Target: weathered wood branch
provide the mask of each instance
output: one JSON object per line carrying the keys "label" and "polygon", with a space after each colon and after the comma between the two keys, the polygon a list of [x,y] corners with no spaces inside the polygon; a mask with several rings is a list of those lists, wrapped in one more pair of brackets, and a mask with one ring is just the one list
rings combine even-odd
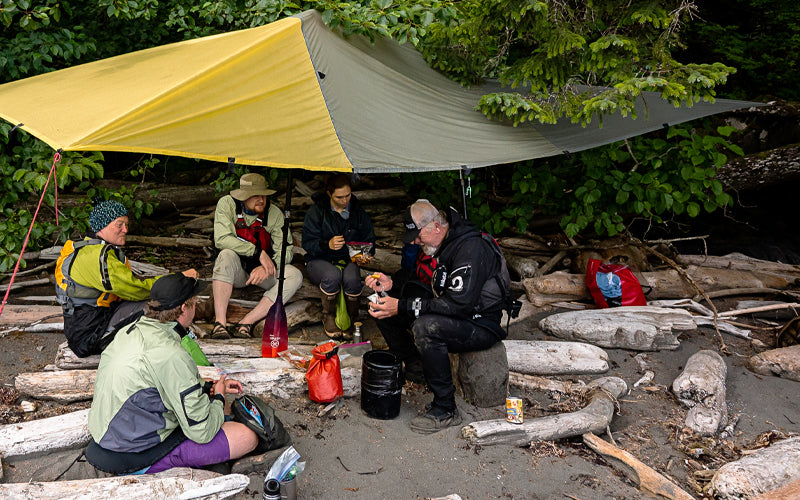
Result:
{"label": "weathered wood branch", "polygon": [[67,498],[101,498],[139,500],[151,500],[155,498],[179,498],[183,500],[218,499],[229,497],[245,489],[250,483],[249,477],[242,474],[233,474],[221,475],[208,471],[184,468],[168,470],[159,473],[64,481],[44,482],[13,483],[0,485],[0,498],[10,498],[30,500],[51,500]]}
{"label": "weathered wood branch", "polygon": [[595,374],[606,372],[609,367],[607,353],[602,349],[591,344],[575,342],[510,340],[504,340],[508,361],[509,370],[518,373],[538,375]]}
{"label": "weathered wood branch", "polygon": [[586,387],[586,383],[578,383],[566,381],[555,380],[533,375],[509,372],[509,385],[521,388],[525,390],[548,391],[554,391],[567,394],[582,390]]}
{"label": "weathered wood branch", "polygon": [[689,494],[674,483],[645,464],[628,452],[608,443],[592,433],[586,433],[582,437],[585,444],[594,451],[610,461],[613,466],[621,471],[644,491],[658,498],[677,500],[693,500],[693,496]]}
{"label": "weathered wood branch", "polygon": [[709,490],[715,499],[726,500],[749,498],[786,486],[800,479],[800,437],[792,437],[763,448],[736,461],[727,463],[719,469],[710,482]]}
{"label": "weathered wood branch", "polygon": [[153,237],[128,234],[126,242],[130,245],[140,245],[164,247],[172,247],[183,248],[190,247],[194,248],[213,247],[213,241],[209,239],[174,237]]}
{"label": "weathered wood branch", "polygon": [[690,408],[685,419],[686,427],[699,434],[706,436],[715,435],[725,424],[727,420],[726,391],[725,381],[727,373],[726,364],[720,355],[713,351],[707,350],[701,350],[690,357],[687,361],[683,372],[673,381],[672,388],[678,399]]}
{"label": "weathered wood branch", "polygon": [[684,310],[652,307],[648,306],[630,306],[595,310],[573,311],[554,314],[543,319],[538,325],[544,332],[566,340],[585,342],[604,348],[621,348],[645,351],[668,349],[676,349],[679,345],[676,331],[696,329],[696,325],[690,313]]}
{"label": "weathered wood branch", "polygon": [[535,441],[554,440],[582,435],[588,432],[603,433],[613,418],[618,397],[627,391],[627,386],[622,379],[615,377],[604,377],[591,382],[586,387],[589,402],[586,407],[576,412],[532,419],[527,419],[521,424],[509,423],[504,419],[480,421],[474,422],[461,429],[462,437],[472,444],[484,445],[503,444],[518,446],[525,446]]}
{"label": "weathered wood branch", "polygon": [[[48,278],[43,278],[39,279],[24,281],[15,281],[11,286],[10,284],[12,290],[16,290],[28,287],[46,285],[52,282]],[[9,285],[2,285],[0,288],[0,292],[5,292],[9,289]]]}

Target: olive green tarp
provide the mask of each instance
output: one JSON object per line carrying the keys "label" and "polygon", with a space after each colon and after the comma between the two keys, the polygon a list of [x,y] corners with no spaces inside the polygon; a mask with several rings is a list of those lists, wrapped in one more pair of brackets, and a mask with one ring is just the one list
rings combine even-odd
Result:
{"label": "olive green tarp", "polygon": [[489,120],[474,109],[481,95],[498,89],[487,85],[467,89],[431,69],[413,47],[382,38],[373,43],[361,36],[344,37],[326,27],[315,10],[259,27],[161,46],[0,85],[0,117],[38,137],[56,150],[136,152],[173,155],[249,165],[358,172],[409,172],[481,167],[583,150],[700,117],[753,105],[747,102],[719,99],[714,103],[697,102],[692,108],[675,108],[653,93],[645,93],[638,103],[638,120],[609,115],[601,128],[596,123],[584,128],[565,119],[554,125],[526,124],[517,127]]}

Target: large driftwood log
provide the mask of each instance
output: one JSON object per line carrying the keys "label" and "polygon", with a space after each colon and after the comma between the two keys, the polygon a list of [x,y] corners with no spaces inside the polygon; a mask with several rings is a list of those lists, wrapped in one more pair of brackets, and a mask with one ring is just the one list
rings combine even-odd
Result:
{"label": "large driftwood log", "polygon": [[3,315],[0,318],[0,327],[10,325],[27,325],[40,320],[46,317],[50,317],[45,322],[54,323],[63,322],[62,311],[61,306],[29,305],[20,305],[6,304],[3,311]]}
{"label": "large driftwood log", "polygon": [[[718,290],[741,288],[762,288],[785,289],[797,283],[796,277],[788,279],[768,272],[689,266],[686,270],[687,274],[702,289],[707,292]],[[558,297],[562,300],[591,300],[585,281],[585,275],[557,272],[540,277],[521,280],[532,304],[539,306],[543,305],[543,296],[552,302]],[[647,299],[671,299],[693,297],[697,291],[680,276],[676,270],[667,270],[641,273],[652,289]]]}
{"label": "large driftwood log", "polygon": [[506,253],[505,255],[508,268],[513,271],[522,279],[533,277],[539,275],[539,270],[540,264],[536,259],[523,257],[513,254]]}
{"label": "large driftwood log", "polygon": [[771,490],[756,497],[752,500],[797,500],[800,496],[800,480],[797,481],[773,490]]}
{"label": "large driftwood log", "polygon": [[724,426],[727,420],[726,391],[725,381],[727,373],[727,367],[721,356],[714,351],[706,350],[701,350],[690,357],[687,361],[683,372],[673,381],[672,390],[679,400],[689,407],[685,422],[686,427],[697,433],[707,436],[716,434],[720,428]]}
{"label": "large driftwood log", "polygon": [[687,266],[691,265],[715,268],[772,273],[785,278],[792,279],[800,278],[800,268],[795,265],[769,261],[753,258],[740,253],[732,253],[722,256],[696,255],[688,255],[680,254],[675,257],[675,261],[680,264]]}
{"label": "large driftwood log", "polygon": [[88,427],[88,409],[42,419],[0,426],[0,457],[6,458],[33,454],[48,451],[80,447],[88,444],[90,437]]}
{"label": "large driftwood log", "polygon": [[573,311],[555,314],[543,319],[538,325],[544,332],[566,340],[585,342],[606,348],[621,348],[635,350],[648,351],[676,349],[679,345],[676,330],[691,330],[697,328],[690,313],[679,309],[671,309],[643,306],[631,306],[595,310]]}
{"label": "large driftwood log", "polygon": [[800,381],[800,344],[787,347],[769,350],[762,352],[751,357],[748,361],[747,365],[750,370],[758,374],[776,376],[796,381]]}
{"label": "large driftwood log", "polygon": [[221,475],[208,471],[182,468],[151,474],[134,475],[78,480],[47,482],[12,483],[0,485],[0,498],[20,500],[42,500],[72,498],[81,499],[104,498],[134,500],[151,500],[155,498],[180,498],[181,500],[220,499],[229,497],[245,489],[250,483],[249,477],[242,474]]}
{"label": "large driftwood log", "polygon": [[658,498],[681,500],[694,500],[692,496],[671,481],[640,461],[630,453],[604,441],[593,433],[587,433],[582,436],[585,444],[598,454],[611,459],[610,463],[620,470],[643,490]]}
{"label": "large driftwood log", "polygon": [[508,359],[509,370],[515,372],[526,374],[545,375],[591,374],[605,373],[608,369],[608,354],[602,349],[590,344],[574,342],[504,340]]}
{"label": "large driftwood log", "polygon": [[39,286],[46,285],[51,282],[49,278],[42,278],[40,279],[31,280],[23,281],[16,281],[10,285],[0,285],[0,292],[6,292],[10,286],[12,290],[17,290],[23,288],[34,286]]}
{"label": "large driftwood log", "polygon": [[[242,382],[245,392],[266,397],[277,397],[282,399],[304,395],[307,390],[304,371],[294,368],[283,358],[252,358],[244,361],[240,366],[254,371],[241,372],[233,371],[229,376]],[[62,370],[49,372],[21,373],[15,378],[15,388],[22,394],[36,399],[49,400],[65,403],[90,400],[93,394],[96,370]],[[345,396],[351,397],[360,393],[360,368],[342,368],[342,376]],[[220,377],[220,370],[216,367],[201,367],[197,368],[203,378],[215,380]]]}
{"label": "large driftwood log", "polygon": [[583,390],[587,385],[581,381],[578,383],[567,381],[555,380],[543,377],[533,375],[509,372],[509,385],[527,390],[538,391],[554,391],[568,394],[577,391]]}
{"label": "large driftwood log", "polygon": [[628,391],[624,380],[616,377],[604,377],[591,382],[586,387],[589,402],[587,406],[576,412],[526,420],[521,424],[510,423],[503,419],[474,422],[460,429],[462,436],[472,444],[484,445],[503,444],[525,446],[535,441],[554,440],[583,435],[588,432],[603,433],[611,422],[616,406],[616,398]]}
{"label": "large driftwood log", "polygon": [[716,499],[720,500],[749,498],[790,484],[800,479],[800,437],[793,437],[759,450],[736,461],[727,463],[719,469],[710,482],[709,489]]}

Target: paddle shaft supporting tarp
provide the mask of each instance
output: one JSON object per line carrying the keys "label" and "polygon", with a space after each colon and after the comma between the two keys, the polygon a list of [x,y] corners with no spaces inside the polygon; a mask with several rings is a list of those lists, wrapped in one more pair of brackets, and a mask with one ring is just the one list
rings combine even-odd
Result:
{"label": "paddle shaft supporting tarp", "polygon": [[181,156],[223,162],[232,157],[241,165],[368,173],[467,169],[576,152],[712,114],[751,106],[757,103],[717,99],[715,103],[701,102],[677,109],[654,92],[645,92],[636,100],[637,120],[615,114],[605,118],[602,129],[596,120],[585,128],[564,118],[554,125],[527,123],[517,126],[488,119],[475,109],[483,94],[505,90],[494,82],[466,88],[433,70],[412,46],[381,37],[373,42],[362,36],[343,37],[339,30],[328,29],[318,12],[312,10],[262,26],[147,49],[0,85],[0,117],[38,137],[56,150],[137,152]]}

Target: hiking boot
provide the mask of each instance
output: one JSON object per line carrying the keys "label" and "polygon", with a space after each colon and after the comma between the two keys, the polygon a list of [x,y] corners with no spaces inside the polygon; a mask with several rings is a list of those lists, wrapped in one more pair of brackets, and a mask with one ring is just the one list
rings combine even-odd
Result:
{"label": "hiking boot", "polygon": [[462,419],[457,409],[448,410],[444,410],[437,407],[433,407],[426,413],[416,417],[411,421],[409,425],[412,431],[422,434],[430,434],[435,433],[450,427],[462,424]]}
{"label": "hiking boot", "polygon": [[336,324],[336,303],[338,293],[330,294],[326,293],[320,288],[323,294],[322,299],[322,305],[323,327],[325,334],[332,339],[337,340],[342,338],[342,333]]}

